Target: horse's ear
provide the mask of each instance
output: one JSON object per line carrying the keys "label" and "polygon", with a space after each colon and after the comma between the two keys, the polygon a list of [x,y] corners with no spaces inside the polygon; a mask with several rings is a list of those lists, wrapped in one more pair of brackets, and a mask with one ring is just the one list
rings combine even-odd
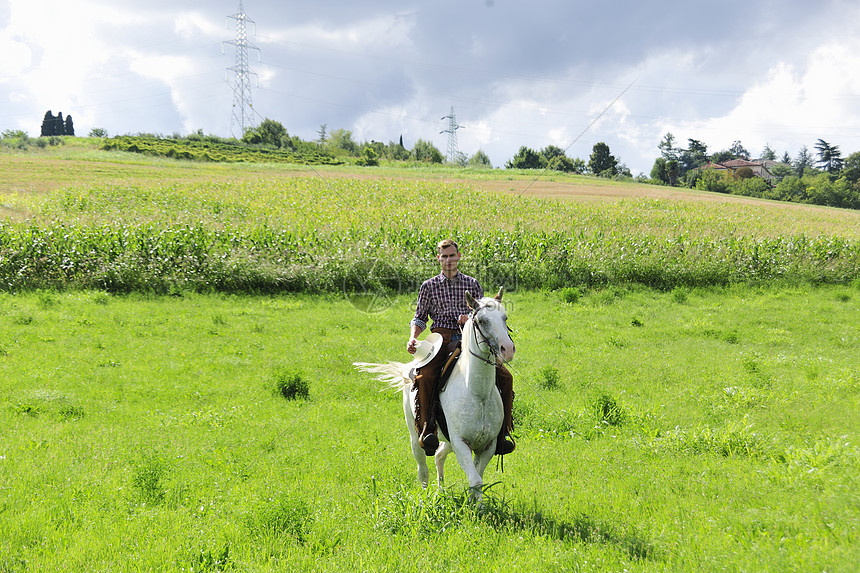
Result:
{"label": "horse's ear", "polygon": [[465,293],[465,298],[467,306],[471,309],[474,310],[479,306],[478,304],[471,294],[467,291]]}
{"label": "horse's ear", "polygon": [[501,302],[504,292],[504,287],[500,285],[498,293],[495,295],[494,299]]}

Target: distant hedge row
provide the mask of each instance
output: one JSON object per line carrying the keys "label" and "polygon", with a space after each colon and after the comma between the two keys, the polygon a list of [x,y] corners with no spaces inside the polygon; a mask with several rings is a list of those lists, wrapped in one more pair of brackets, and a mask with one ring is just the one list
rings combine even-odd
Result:
{"label": "distant hedge row", "polygon": [[[216,230],[186,225],[177,226],[106,224],[88,226],[25,224],[0,224],[0,290],[11,291],[39,288],[89,288],[121,293],[133,292],[212,291],[234,293],[412,291],[439,268],[432,257],[418,258],[413,253],[432,253],[440,234],[433,231],[405,233],[402,229],[355,230],[344,234],[296,233],[264,227],[236,230]],[[723,238],[682,238],[660,239],[632,234],[583,239],[558,232],[544,233],[521,231],[493,232],[464,230],[455,233],[470,250],[464,270],[479,277],[487,289],[505,286],[509,289],[555,289],[571,286],[597,287],[621,283],[637,283],[661,289],[769,281],[847,283],[860,278],[860,241],[829,237]]]}
{"label": "distant hedge row", "polygon": [[104,150],[114,150],[179,159],[212,162],[259,162],[322,165],[341,165],[343,161],[322,153],[310,152],[297,152],[288,150],[246,145],[238,142],[186,139],[175,139],[150,136],[118,136],[104,141],[100,148]]}

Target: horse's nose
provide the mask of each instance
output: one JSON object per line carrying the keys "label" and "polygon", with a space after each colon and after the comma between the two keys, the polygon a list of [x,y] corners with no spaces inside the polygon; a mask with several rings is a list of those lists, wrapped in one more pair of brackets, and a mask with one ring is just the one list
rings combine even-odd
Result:
{"label": "horse's nose", "polygon": [[510,344],[506,344],[500,345],[500,350],[505,362],[509,361],[513,358],[515,351],[515,346],[512,340]]}

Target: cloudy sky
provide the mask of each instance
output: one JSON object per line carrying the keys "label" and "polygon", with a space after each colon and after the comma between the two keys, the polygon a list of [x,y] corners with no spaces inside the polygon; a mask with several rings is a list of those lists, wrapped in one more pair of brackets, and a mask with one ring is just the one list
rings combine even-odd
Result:
{"label": "cloudy sky", "polygon": [[[756,157],[766,145],[795,157],[803,144],[812,150],[819,137],[839,147],[844,157],[860,149],[860,4],[855,0],[766,0],[709,2],[694,0],[398,0],[330,1],[244,0],[244,12],[257,23],[247,39],[261,50],[249,52],[255,114],[281,122],[291,134],[316,140],[321,125],[352,130],[355,140],[397,141],[401,135],[408,148],[419,138],[432,141],[445,154],[447,121],[441,119],[455,108],[459,149],[468,155],[483,148],[495,166],[503,166],[523,144],[537,150],[553,144],[586,161],[594,144],[602,141],[635,173],[649,173],[663,135],[670,131],[682,145],[690,138],[703,141],[711,152],[728,148],[737,139]],[[239,0],[0,0],[0,130],[22,129],[37,137],[46,110],[72,115],[78,136],[100,127],[112,134],[137,133],[187,134],[197,130],[223,136],[231,135],[232,72],[235,38]]]}

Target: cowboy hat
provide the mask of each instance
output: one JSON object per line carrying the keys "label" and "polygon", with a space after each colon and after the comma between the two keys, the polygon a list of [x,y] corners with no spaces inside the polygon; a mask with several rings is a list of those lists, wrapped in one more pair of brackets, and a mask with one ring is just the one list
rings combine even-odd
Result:
{"label": "cowboy hat", "polygon": [[443,337],[437,333],[430,333],[425,339],[417,343],[413,359],[410,363],[404,364],[402,370],[403,376],[410,379],[414,379],[416,370],[421,367],[429,363],[438,353],[442,346],[443,342]]}

